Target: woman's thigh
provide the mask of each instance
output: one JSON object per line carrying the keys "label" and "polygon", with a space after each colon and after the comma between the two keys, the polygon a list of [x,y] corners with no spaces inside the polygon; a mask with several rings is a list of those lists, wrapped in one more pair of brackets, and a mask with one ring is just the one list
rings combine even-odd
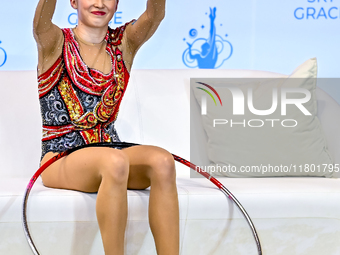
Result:
{"label": "woman's thigh", "polygon": [[[123,171],[121,169],[124,161],[128,164],[127,156],[120,150],[107,147],[90,147],[78,150],[60,159],[47,168],[41,175],[44,185],[48,187],[55,188],[78,190],[85,192],[97,192],[101,183],[103,175],[107,169],[112,172],[112,176],[117,171],[117,177],[119,172]],[[43,159],[42,163],[48,160],[48,157]]]}
{"label": "woman's thigh", "polygon": [[[97,192],[101,183],[103,174],[103,169],[111,169],[112,173],[121,171],[122,165],[122,160],[128,164],[128,179],[127,188],[132,189],[145,189],[151,185],[151,176],[155,171],[164,166],[170,169],[174,161],[172,155],[166,150],[156,146],[144,145],[137,145],[120,150],[108,147],[91,147],[78,150],[60,159],[47,168],[41,175],[45,186],[53,188],[69,189],[87,192]],[[42,164],[53,156],[43,158]]]}

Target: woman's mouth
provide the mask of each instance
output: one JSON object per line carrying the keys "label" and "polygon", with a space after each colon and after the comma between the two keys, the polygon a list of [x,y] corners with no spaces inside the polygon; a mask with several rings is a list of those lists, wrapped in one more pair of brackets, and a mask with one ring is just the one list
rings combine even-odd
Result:
{"label": "woman's mouth", "polygon": [[98,11],[95,11],[91,12],[92,14],[100,16],[104,16],[106,13],[107,12]]}

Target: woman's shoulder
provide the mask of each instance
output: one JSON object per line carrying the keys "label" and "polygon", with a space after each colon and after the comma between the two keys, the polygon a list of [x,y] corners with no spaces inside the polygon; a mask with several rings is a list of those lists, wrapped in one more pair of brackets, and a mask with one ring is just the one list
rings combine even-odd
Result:
{"label": "woman's shoulder", "polygon": [[54,31],[54,33],[50,33],[50,35],[44,35],[44,39],[41,43],[42,47],[38,47],[38,77],[45,73],[46,72],[51,69],[56,62],[61,56],[63,51],[65,34],[64,33],[63,29],[59,29]]}
{"label": "woman's shoulder", "polygon": [[126,28],[129,24],[133,23],[137,20],[134,19],[130,21],[129,21],[122,25],[115,28],[108,27],[109,31],[109,35],[111,42],[114,46],[117,46],[121,44],[124,34],[124,32]]}

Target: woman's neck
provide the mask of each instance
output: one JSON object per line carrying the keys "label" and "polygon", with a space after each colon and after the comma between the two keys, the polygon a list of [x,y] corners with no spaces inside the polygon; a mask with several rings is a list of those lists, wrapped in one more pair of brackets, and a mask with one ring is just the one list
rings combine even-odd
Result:
{"label": "woman's neck", "polygon": [[102,28],[94,27],[89,27],[81,23],[79,23],[75,29],[77,34],[81,37],[81,39],[89,43],[96,44],[101,43],[104,39],[106,35],[108,27],[100,27]]}

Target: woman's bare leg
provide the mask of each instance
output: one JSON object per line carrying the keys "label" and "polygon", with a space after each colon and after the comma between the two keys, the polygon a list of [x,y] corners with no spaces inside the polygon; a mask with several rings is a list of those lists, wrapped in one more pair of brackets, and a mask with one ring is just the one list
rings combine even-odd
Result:
{"label": "woman's bare leg", "polygon": [[[96,208],[98,221],[106,255],[115,254],[124,254],[124,238],[127,214],[126,186],[130,189],[145,189],[151,185],[149,208],[149,217],[150,225],[155,241],[158,255],[164,255],[169,254],[174,255],[179,254],[179,211],[176,184],[176,177],[174,161],[172,155],[165,150],[158,147],[142,145],[126,148],[120,151],[110,148],[88,148],[77,151],[56,162],[43,172],[42,176],[44,184],[48,187],[70,189],[88,192],[94,192],[98,191]],[[48,160],[47,157],[42,163]]]}
{"label": "woman's bare leg", "polygon": [[143,145],[141,146],[133,146],[122,150],[128,155],[130,166],[128,184],[128,189],[144,189],[151,185],[149,204],[149,217],[150,227],[154,237],[158,255],[179,255],[179,211],[178,198],[176,184],[176,174],[173,156],[167,151],[159,147]]}
{"label": "woman's bare leg", "polygon": [[124,239],[127,216],[127,184],[129,168],[129,163],[126,154],[119,150],[110,148],[86,148],[77,151],[59,160],[53,164],[42,173],[42,177],[44,185],[49,187],[76,190],[87,192],[98,192],[96,203],[96,213],[106,255],[124,255]]}

